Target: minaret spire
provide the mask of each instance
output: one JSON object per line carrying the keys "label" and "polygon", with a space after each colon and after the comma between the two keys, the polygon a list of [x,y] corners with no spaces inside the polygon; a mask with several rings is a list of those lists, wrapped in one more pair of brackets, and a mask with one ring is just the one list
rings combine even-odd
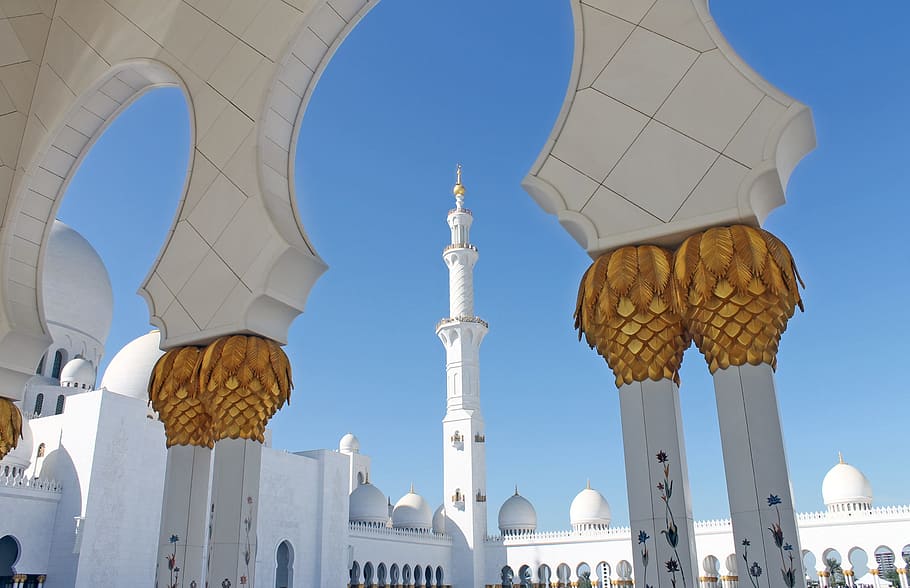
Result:
{"label": "minaret spire", "polygon": [[[445,502],[446,534],[459,538],[452,554],[454,576],[452,586],[485,586],[483,575],[485,570],[483,547],[486,531],[485,447],[484,425],[480,408],[479,351],[481,343],[488,330],[488,324],[474,314],[473,270],[479,256],[478,250],[470,241],[470,230],[473,220],[472,212],[464,207],[465,189],[462,178],[462,167],[459,163],[456,168],[456,182],[453,189],[457,207],[449,211],[446,220],[451,232],[450,242],[443,251],[443,258],[449,270],[449,316],[437,323],[436,332],[446,350],[446,414],[443,420],[444,496],[465,496],[463,501],[454,500]],[[464,439],[460,444],[453,439]]]}

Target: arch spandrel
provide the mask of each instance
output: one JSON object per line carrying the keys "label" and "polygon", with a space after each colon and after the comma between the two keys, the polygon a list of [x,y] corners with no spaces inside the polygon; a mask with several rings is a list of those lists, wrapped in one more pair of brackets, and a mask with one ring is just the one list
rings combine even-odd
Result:
{"label": "arch spandrel", "polygon": [[543,209],[556,216],[566,229],[592,256],[631,243],[675,244],[692,232],[720,224],[737,223],[760,225],[771,210],[784,203],[784,188],[795,165],[816,144],[810,110],[770,85],[739,58],[716,27],[705,0],[662,0],[639,2],[620,0],[586,0],[573,3],[576,37],[574,63],[567,96],[550,137],[522,184]]}

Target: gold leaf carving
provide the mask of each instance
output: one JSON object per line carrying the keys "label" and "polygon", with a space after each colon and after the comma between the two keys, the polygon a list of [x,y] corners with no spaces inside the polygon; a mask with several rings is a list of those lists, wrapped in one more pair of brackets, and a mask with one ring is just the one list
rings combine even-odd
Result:
{"label": "gold leaf carving", "polygon": [[149,383],[149,401],[164,424],[168,447],[175,445],[191,445],[209,447],[213,446],[211,419],[199,399],[199,393],[195,373],[201,350],[196,346],[174,348],[166,352],[155,364]]}
{"label": "gold leaf carving", "polygon": [[797,306],[803,308],[798,288],[802,284],[790,253],[782,242],[767,231],[743,225],[728,227],[716,227],[690,237],[680,246],[674,257],[674,278],[678,292],[674,300],[694,341],[706,358],[711,372],[731,366],[766,363],[776,368],[776,355],[780,338]]}
{"label": "gold leaf carving", "polygon": [[0,397],[0,459],[3,459],[9,452],[17,447],[22,434],[22,416],[17,406],[9,399]]}
{"label": "gold leaf carving", "polygon": [[683,353],[690,342],[676,309],[680,306],[673,301],[672,256],[670,252],[655,246],[624,247],[601,256],[591,265],[581,280],[575,314],[575,324],[580,339],[583,334],[589,346],[597,349],[614,372],[617,386],[647,379],[658,380],[668,378],[678,382],[678,372]]}

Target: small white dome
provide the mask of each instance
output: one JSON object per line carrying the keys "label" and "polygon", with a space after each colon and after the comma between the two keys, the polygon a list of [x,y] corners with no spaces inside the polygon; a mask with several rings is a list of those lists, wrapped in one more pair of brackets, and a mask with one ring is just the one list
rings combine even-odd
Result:
{"label": "small white dome", "polygon": [[415,493],[412,486],[410,491],[399,500],[395,505],[392,514],[392,524],[394,528],[405,529],[428,530],[432,529],[432,515],[430,507],[423,497]]}
{"label": "small white dome", "polygon": [[537,526],[537,518],[536,511],[530,501],[519,494],[516,487],[515,494],[506,500],[500,508],[498,518],[498,524],[500,531],[504,534],[512,534],[534,532]]}
{"label": "small white dome", "polygon": [[439,533],[441,534],[445,533],[446,517],[444,505],[440,505],[436,510],[433,515],[432,522],[432,529],[435,533]]}
{"label": "small white dome", "polygon": [[65,387],[73,387],[88,390],[93,388],[95,381],[95,369],[93,363],[81,357],[78,357],[66,363],[61,372],[60,384]]}
{"label": "small white dome", "polygon": [[103,344],[109,332],[113,315],[113,297],[111,283],[106,269],[98,253],[82,235],[64,223],[55,220],[51,229],[41,275],[41,294],[46,321],[87,334],[98,342]]}
{"label": "small white dome", "polygon": [[353,490],[349,498],[349,521],[354,522],[386,525],[388,519],[387,498],[377,487],[366,481]]}
{"label": "small white dome", "polygon": [[351,433],[346,433],[341,439],[339,443],[339,452],[347,454],[355,454],[360,452],[360,443],[356,436]]}
{"label": "small white dome", "polygon": [[[34,451],[34,437],[29,423],[27,419],[23,418],[22,427],[22,436],[18,441],[17,447],[11,450],[0,462],[4,467],[0,468],[4,471],[6,466],[13,467],[23,470],[28,468],[31,463],[32,456]],[[0,474],[4,473],[0,471]]]}
{"label": "small white dome", "polygon": [[160,341],[160,334],[158,330],[154,330],[133,340],[121,349],[112,359],[105,372],[101,382],[101,387],[119,394],[148,401],[148,384],[150,376],[156,362],[163,354],[159,347]]}
{"label": "small white dome", "polygon": [[607,501],[599,492],[591,488],[590,484],[573,499],[570,508],[570,521],[573,528],[577,530],[595,528],[607,528],[611,521],[611,510]]}
{"label": "small white dome", "polygon": [[850,505],[843,510],[855,510],[859,508],[867,509],[871,507],[873,496],[871,484],[866,476],[857,468],[844,462],[842,458],[840,462],[830,469],[823,480],[822,487],[823,500],[830,511],[834,505]]}

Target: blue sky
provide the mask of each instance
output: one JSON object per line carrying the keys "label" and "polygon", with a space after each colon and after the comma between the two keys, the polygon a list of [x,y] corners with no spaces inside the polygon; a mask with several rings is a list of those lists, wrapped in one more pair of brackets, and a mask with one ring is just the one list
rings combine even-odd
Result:
{"label": "blue sky", "polygon": [[[442,259],[455,162],[464,163],[468,206],[476,213],[472,239],[482,253],[476,272],[476,312],[492,325],[481,352],[483,407],[486,423],[490,524],[515,483],[537,508],[541,529],[567,528],[569,502],[588,480],[610,500],[616,524],[628,522],[617,395],[606,363],[577,339],[571,323],[577,284],[590,260],[554,219],[541,211],[519,185],[549,133],[565,95],[574,40],[568,2],[383,0],[358,26],[337,53],[318,86],[302,124],[296,168],[298,201],[305,229],[330,268],[313,289],[306,312],[293,323],[287,351],[293,363],[296,387],[291,404],[272,420],[275,446],[293,450],[335,446],[344,432],[353,431],[373,461],[372,481],[395,501],[413,482],[434,506],[441,501],[441,426],[445,395],[443,348],[434,335],[434,324],[448,312],[446,272]],[[821,510],[820,481],[840,451],[871,478],[878,504],[910,503],[904,482],[907,386],[903,378],[910,316],[906,303],[908,255],[905,243],[910,168],[907,57],[907,5],[893,1],[853,5],[775,0],[713,1],[712,13],[738,53],[768,80],[813,108],[819,144],[791,176],[787,205],[772,213],[765,226],[789,244],[805,281],[806,312],[793,318],[781,344],[777,383],[793,485],[799,510]],[[71,185],[59,214],[95,244],[110,269],[115,291],[115,325],[107,344],[108,356],[149,328],[146,304],[135,294],[169,227],[184,184],[189,138],[186,107],[178,90],[161,89],[145,96],[119,117],[90,152]],[[695,516],[702,519],[728,516],[713,386],[702,358],[693,347],[684,358],[681,394]]]}

